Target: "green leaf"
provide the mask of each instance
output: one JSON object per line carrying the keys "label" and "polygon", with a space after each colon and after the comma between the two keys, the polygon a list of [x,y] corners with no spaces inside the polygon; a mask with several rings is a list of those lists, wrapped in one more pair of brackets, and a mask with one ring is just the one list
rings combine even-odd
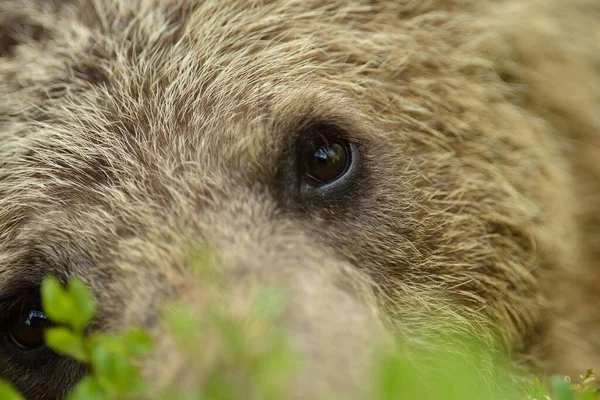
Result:
{"label": "green leaf", "polygon": [[42,283],[41,289],[42,305],[44,311],[49,318],[53,321],[60,324],[67,324],[71,325],[72,319],[75,313],[75,308],[73,302],[64,289],[60,281],[54,277],[47,277]]}
{"label": "green leaf", "polygon": [[[400,399],[406,396],[416,396],[415,386],[417,388],[423,384],[421,381],[415,384],[416,378],[412,376],[409,362],[401,357],[397,354],[387,354],[381,358],[380,364],[381,370],[379,373],[376,389],[376,394],[375,398],[382,400],[386,399]],[[422,392],[418,393],[422,396]]]}
{"label": "green leaf", "polygon": [[46,342],[49,347],[59,353],[67,355],[81,362],[88,362],[88,356],[86,350],[85,352],[84,340],[82,336],[73,332],[67,328],[61,327],[57,327],[53,328],[46,329],[45,336]]}
{"label": "green leaf", "polygon": [[24,399],[12,386],[5,382],[1,381],[0,382],[0,399],[5,400],[24,400]]}
{"label": "green leaf", "polygon": [[125,353],[126,351],[122,341],[118,341],[111,337],[104,341],[99,342],[92,350],[91,361],[99,383],[106,389],[112,393],[119,395],[131,395],[139,392],[145,387],[139,375],[137,370],[128,360]]}
{"label": "green leaf", "polygon": [[106,400],[109,398],[107,393],[97,381],[93,378],[88,376],[84,378],[76,385],[71,393],[68,397],[68,400]]}
{"label": "green leaf", "polygon": [[132,330],[128,331],[123,334],[122,339],[123,343],[127,350],[128,354],[135,357],[139,357],[148,354],[152,350],[153,344],[152,338],[150,336],[146,331],[139,329],[141,330]]}
{"label": "green leaf", "polygon": [[570,384],[564,377],[554,377],[551,381],[551,386],[556,400],[574,400],[575,396]]}
{"label": "green leaf", "polygon": [[95,314],[96,310],[96,305],[95,300],[89,289],[80,279],[72,278],[68,284],[68,293],[76,310],[71,319],[71,326],[77,331],[82,331],[85,326],[91,321]]}
{"label": "green leaf", "polygon": [[171,303],[164,306],[161,318],[166,324],[170,332],[181,346],[187,350],[191,349],[197,344],[196,339],[199,332],[199,327],[194,315],[182,306],[175,303]]}
{"label": "green leaf", "polygon": [[598,394],[595,392],[591,392],[587,391],[589,392],[580,393],[578,397],[577,396],[577,400],[599,400],[600,398],[600,394]]}

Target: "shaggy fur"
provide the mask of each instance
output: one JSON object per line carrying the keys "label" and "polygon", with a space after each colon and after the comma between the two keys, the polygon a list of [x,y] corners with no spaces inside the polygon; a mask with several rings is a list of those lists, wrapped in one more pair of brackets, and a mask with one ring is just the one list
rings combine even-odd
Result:
{"label": "shaggy fur", "polygon": [[[118,330],[140,323],[156,330],[156,308],[167,298],[186,291],[186,250],[195,243],[209,243],[217,252],[238,303],[264,285],[283,285],[293,296],[282,321],[309,362],[296,394],[309,399],[331,388],[358,394],[366,356],[387,330],[404,341],[430,330],[411,317],[413,310],[462,319],[464,326],[486,337],[489,323],[500,330],[505,343],[526,361],[546,371],[572,373],[600,365],[600,320],[598,314],[600,247],[600,3],[594,0],[442,0],[302,1],[266,0],[199,1],[191,0],[0,0],[0,299],[17,301],[46,275],[79,276],[89,283],[101,305],[96,329]],[[326,126],[359,146],[360,172],[342,194],[330,195],[298,191],[297,147],[318,126]],[[53,357],[35,365],[0,349],[0,377],[11,380],[32,399],[56,399],[80,376],[81,370],[67,361]],[[150,377],[181,364],[182,356],[160,343],[158,353],[145,367]]]}

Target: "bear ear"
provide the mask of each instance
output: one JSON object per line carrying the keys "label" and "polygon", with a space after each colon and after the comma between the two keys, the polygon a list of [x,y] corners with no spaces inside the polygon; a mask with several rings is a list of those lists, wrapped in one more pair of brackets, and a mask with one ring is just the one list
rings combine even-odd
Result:
{"label": "bear ear", "polygon": [[40,24],[37,23],[27,16],[10,12],[4,12],[0,11],[0,57],[10,57],[14,56],[18,45],[33,41],[38,42],[49,37],[49,31]]}

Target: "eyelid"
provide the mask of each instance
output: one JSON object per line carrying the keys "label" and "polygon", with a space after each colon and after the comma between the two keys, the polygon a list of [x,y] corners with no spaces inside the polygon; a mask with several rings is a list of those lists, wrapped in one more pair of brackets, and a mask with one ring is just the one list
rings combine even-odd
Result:
{"label": "eyelid", "polygon": [[2,321],[13,316],[18,311],[23,308],[39,308],[41,311],[41,301],[39,289],[29,286],[12,288],[11,291],[0,295],[0,321]]}

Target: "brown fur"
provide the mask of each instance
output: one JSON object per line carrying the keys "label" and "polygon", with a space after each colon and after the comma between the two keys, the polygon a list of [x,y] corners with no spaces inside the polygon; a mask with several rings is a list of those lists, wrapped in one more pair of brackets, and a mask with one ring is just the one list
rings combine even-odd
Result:
{"label": "brown fur", "polygon": [[[205,241],[217,250],[238,302],[268,283],[287,287],[293,299],[283,321],[310,364],[298,386],[298,396],[310,398],[333,387],[355,393],[365,367],[361,361],[388,327],[403,341],[429,330],[409,317],[414,308],[463,319],[464,325],[485,335],[487,321],[499,328],[507,344],[543,371],[574,373],[600,365],[600,322],[598,314],[600,247],[600,3],[592,0],[504,0],[354,1],[0,0],[0,296],[21,287],[35,287],[46,274],[83,277],[100,301],[99,329],[118,329],[141,323],[154,328],[156,308],[165,298],[182,292],[177,283],[185,273],[186,248]],[[301,196],[293,185],[293,147],[314,125],[324,123],[360,145],[361,172],[343,197]],[[0,351],[0,376],[12,380],[33,399],[55,399],[77,378],[79,370],[62,359],[29,370]],[[166,344],[147,368],[150,375],[182,361]],[[441,306],[436,298],[457,306]]]}

